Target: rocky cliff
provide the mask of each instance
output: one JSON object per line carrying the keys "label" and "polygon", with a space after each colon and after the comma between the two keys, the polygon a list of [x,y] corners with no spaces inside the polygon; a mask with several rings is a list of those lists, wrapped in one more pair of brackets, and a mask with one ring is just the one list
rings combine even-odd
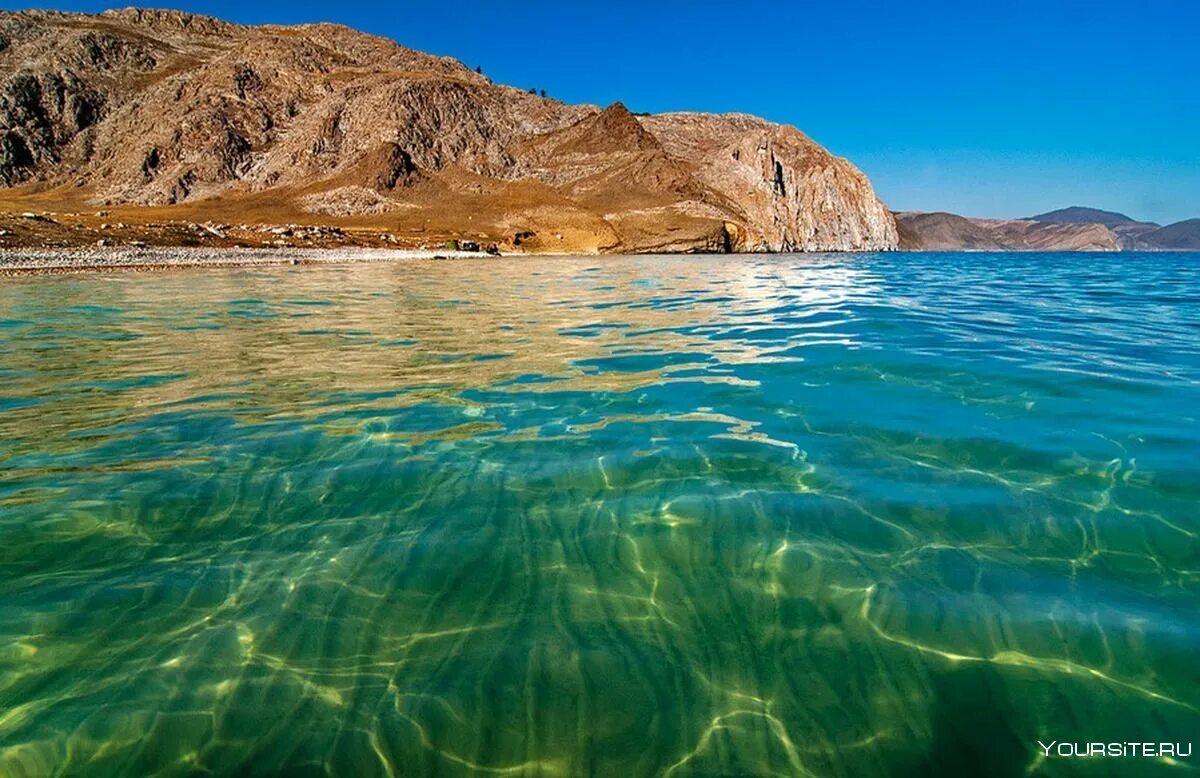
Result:
{"label": "rocky cliff", "polygon": [[898,243],[895,222],[861,172],[794,129],[742,115],[673,114],[636,117],[618,103],[606,109],[570,105],[497,84],[453,60],[415,52],[388,40],[332,25],[246,27],[179,12],[129,9],[96,16],[42,12],[0,13],[0,182],[4,204],[118,209],[131,220],[141,211],[155,218],[320,221],[384,229],[419,240],[463,239],[493,241],[512,248],[573,251],[744,251],[893,249]]}

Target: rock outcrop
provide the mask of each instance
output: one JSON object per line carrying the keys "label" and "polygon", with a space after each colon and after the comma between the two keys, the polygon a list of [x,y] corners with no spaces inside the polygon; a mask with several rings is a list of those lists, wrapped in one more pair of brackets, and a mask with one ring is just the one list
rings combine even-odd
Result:
{"label": "rock outcrop", "polygon": [[357,220],[399,233],[501,242],[513,247],[570,251],[702,251],[877,250],[897,247],[896,224],[861,172],[794,129],[747,116],[694,114],[634,115],[619,103],[606,109],[568,104],[497,84],[451,59],[429,55],[334,24],[247,27],[180,12],[128,9],[95,16],[36,11],[0,14],[0,180],[11,203],[25,196],[85,207],[142,207],[190,218],[212,210],[236,214],[242,222],[269,211],[274,221],[314,218]]}

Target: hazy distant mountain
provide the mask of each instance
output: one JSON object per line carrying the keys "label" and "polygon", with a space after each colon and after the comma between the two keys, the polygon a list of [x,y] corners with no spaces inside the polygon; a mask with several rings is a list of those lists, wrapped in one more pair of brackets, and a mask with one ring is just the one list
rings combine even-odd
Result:
{"label": "hazy distant mountain", "polygon": [[902,249],[919,250],[1098,251],[1143,250],[1200,250],[1200,219],[1194,219],[1163,227],[1155,223],[1137,221],[1121,213],[1077,206],[1072,206],[1024,219],[991,219],[964,217],[948,213],[895,213]]}
{"label": "hazy distant mountain", "polygon": [[1133,219],[1121,213],[1080,206],[1072,206],[1029,217],[1028,221],[1034,221],[1054,223],[1075,223],[1100,224],[1110,227],[1118,225],[1140,223]]}
{"label": "hazy distant mountain", "polygon": [[948,250],[1003,250],[1007,249],[990,230],[965,217],[945,212],[919,213],[914,212],[895,213],[901,249],[933,251]]}
{"label": "hazy distant mountain", "polygon": [[1200,250],[1200,217],[1171,224],[1146,234],[1142,236],[1142,240],[1156,248],[1168,250]]}
{"label": "hazy distant mountain", "polygon": [[1032,221],[1063,224],[1098,224],[1109,228],[1116,236],[1122,250],[1152,250],[1160,247],[1146,242],[1143,236],[1161,227],[1158,223],[1137,221],[1126,215],[1121,213],[1086,207],[1073,206],[1030,217]]}
{"label": "hazy distant mountain", "polygon": [[1115,251],[1121,248],[1117,235],[1105,225],[1088,223],[1055,223],[1016,219],[1012,220],[971,218],[942,212],[928,213],[895,213],[902,250],[934,250],[1067,251]]}

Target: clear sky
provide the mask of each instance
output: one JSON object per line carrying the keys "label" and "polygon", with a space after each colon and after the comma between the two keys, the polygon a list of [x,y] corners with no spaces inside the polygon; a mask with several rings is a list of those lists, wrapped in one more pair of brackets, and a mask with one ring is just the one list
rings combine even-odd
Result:
{"label": "clear sky", "polygon": [[[164,0],[160,3],[245,23],[335,21],[392,38],[413,48],[454,56],[505,84],[540,88],[565,101],[604,104],[620,99],[634,111],[742,111],[793,124],[836,153],[848,157],[868,173],[883,199],[896,210],[948,210],[968,215],[1014,217],[1074,204],[1121,211],[1136,218],[1168,222],[1200,215],[1200,0],[1042,0],[903,2],[763,2],[535,0],[510,3],[459,0],[378,3],[361,0]],[[46,0],[55,9],[93,11],[129,3]]]}

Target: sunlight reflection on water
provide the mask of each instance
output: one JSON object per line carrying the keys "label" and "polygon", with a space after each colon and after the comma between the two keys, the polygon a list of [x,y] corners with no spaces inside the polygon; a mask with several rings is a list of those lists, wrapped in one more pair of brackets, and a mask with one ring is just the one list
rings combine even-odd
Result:
{"label": "sunlight reflection on water", "polygon": [[[9,279],[0,292],[0,774],[652,774],[894,774],[1066,767],[1038,761],[1037,739],[1186,741],[1200,725],[1200,675],[1192,658],[1200,642],[1200,465],[1200,256],[983,254],[566,259],[314,267]],[[1088,772],[1128,775],[1129,763],[1098,761]]]}

